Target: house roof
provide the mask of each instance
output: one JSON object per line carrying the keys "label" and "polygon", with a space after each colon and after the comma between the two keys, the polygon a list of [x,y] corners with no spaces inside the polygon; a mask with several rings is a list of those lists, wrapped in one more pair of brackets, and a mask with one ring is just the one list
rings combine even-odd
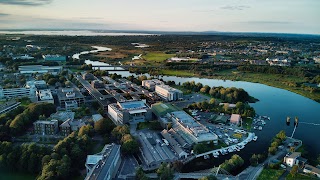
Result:
{"label": "house roof", "polygon": [[239,114],[232,114],[230,118],[230,122],[233,123],[238,123],[240,121],[241,117]]}
{"label": "house roof", "polygon": [[300,152],[294,152],[292,153],[287,157],[290,158],[296,158],[302,155],[301,154]]}

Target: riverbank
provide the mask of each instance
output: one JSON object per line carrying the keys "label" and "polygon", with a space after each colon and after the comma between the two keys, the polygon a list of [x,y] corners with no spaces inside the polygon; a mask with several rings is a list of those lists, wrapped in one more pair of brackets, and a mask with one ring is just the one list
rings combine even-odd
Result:
{"label": "riverbank", "polygon": [[194,77],[214,79],[219,79],[237,81],[245,81],[249,82],[265,84],[266,85],[283,89],[290,91],[308,98],[320,103],[320,93],[316,92],[312,93],[303,89],[302,87],[295,87],[294,84],[301,84],[305,82],[304,80],[298,77],[285,75],[275,74],[250,73],[246,72],[247,73],[240,72],[236,70],[228,70],[216,72],[214,76],[203,76],[198,74],[191,71],[179,70],[160,70],[160,74],[168,76],[189,77]]}

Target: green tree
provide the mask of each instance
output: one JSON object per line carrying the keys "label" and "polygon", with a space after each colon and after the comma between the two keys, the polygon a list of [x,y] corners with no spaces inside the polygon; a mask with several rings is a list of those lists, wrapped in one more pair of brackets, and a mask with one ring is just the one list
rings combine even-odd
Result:
{"label": "green tree", "polygon": [[164,163],[162,163],[158,169],[157,168],[157,172],[156,170],[158,176],[160,180],[173,180],[174,176],[174,171],[172,167],[171,168],[170,164]]}
{"label": "green tree", "polygon": [[298,166],[296,165],[294,165],[291,170],[290,173],[292,177],[295,177],[298,172]]}
{"label": "green tree", "polygon": [[282,141],[284,141],[286,139],[286,135],[284,130],[282,130],[275,136],[278,138]]}
{"label": "green tree", "polygon": [[208,175],[210,176],[206,176],[199,179],[200,180],[218,180],[216,179],[218,178],[213,175]]}

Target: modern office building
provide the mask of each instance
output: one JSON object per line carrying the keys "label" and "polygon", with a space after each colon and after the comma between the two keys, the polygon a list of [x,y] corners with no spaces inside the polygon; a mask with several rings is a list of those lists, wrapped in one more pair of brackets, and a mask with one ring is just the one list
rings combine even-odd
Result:
{"label": "modern office building", "polygon": [[200,123],[196,121],[188,114],[184,111],[175,111],[177,112],[172,112],[167,114],[167,118],[172,120],[172,128],[182,137],[190,144],[196,143],[195,144],[203,142],[212,142],[215,144],[219,143],[218,142],[218,136],[215,134],[210,132],[205,126]]}
{"label": "modern office building", "polygon": [[66,101],[65,104],[65,110],[68,111],[75,109],[77,109],[79,106],[77,101],[75,100],[71,101]]}
{"label": "modern office building", "polygon": [[142,82],[142,86],[148,89],[153,91],[155,90],[155,86],[157,85],[161,85],[165,84],[161,81],[157,79],[153,79],[151,80],[143,80]]}
{"label": "modern office building", "polygon": [[121,163],[120,149],[120,145],[119,145],[112,143],[113,144],[108,144],[104,146],[103,150],[99,153],[92,155],[88,155],[87,157],[85,166],[87,171],[87,175],[84,180],[110,180],[114,178],[115,178],[116,174],[117,173]]}
{"label": "modern office building", "polygon": [[183,98],[183,92],[174,88],[171,87],[167,85],[163,85],[164,84],[160,85],[156,85],[155,87],[155,91],[159,96],[167,101],[175,101],[179,100]]}
{"label": "modern office building", "polygon": [[37,74],[35,73],[42,74],[49,73],[55,75],[59,74],[62,70],[62,66],[51,66],[35,65],[29,65],[25,66],[19,66],[19,70],[20,74]]}
{"label": "modern office building", "polygon": [[35,134],[44,135],[52,135],[56,134],[59,130],[58,124],[58,120],[51,120],[49,121],[38,121],[34,122],[34,128]]}
{"label": "modern office building", "polygon": [[27,81],[25,87],[28,88],[36,88],[38,90],[43,89],[47,89],[48,87],[45,81],[44,80],[40,80],[36,81],[34,80],[32,81]]}
{"label": "modern office building", "polygon": [[3,89],[0,85],[0,99],[5,98],[9,98],[7,99],[18,97],[28,97],[32,100],[34,100],[36,96],[36,89],[34,88],[17,88]]}
{"label": "modern office building", "polygon": [[67,57],[66,56],[56,55],[44,55],[42,56],[45,61],[54,61],[63,62],[67,60]]}
{"label": "modern office building", "polygon": [[66,102],[71,102],[75,101],[79,104],[77,105],[80,106],[85,103],[85,99],[81,92],[74,88],[61,88],[57,90],[57,94],[60,107],[62,108],[66,108]]}
{"label": "modern office building", "polygon": [[54,104],[54,99],[53,97],[50,89],[46,89],[44,90],[38,90],[37,92],[38,102],[45,102]]}
{"label": "modern office building", "polygon": [[119,102],[111,104],[108,105],[108,113],[109,117],[113,120],[115,124],[123,124],[131,122],[143,122],[152,118],[152,113],[150,109],[146,104],[145,102],[140,100],[136,101],[135,100],[133,101]]}

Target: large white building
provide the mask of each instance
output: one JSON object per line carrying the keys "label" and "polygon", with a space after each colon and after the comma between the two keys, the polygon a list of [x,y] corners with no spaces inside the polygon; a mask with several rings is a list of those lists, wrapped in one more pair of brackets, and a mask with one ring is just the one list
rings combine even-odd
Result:
{"label": "large white building", "polygon": [[49,73],[55,75],[59,74],[62,70],[62,66],[51,66],[35,65],[29,65],[25,66],[19,66],[19,70],[20,74],[37,74],[35,73],[42,74]]}
{"label": "large white building", "polygon": [[190,144],[196,143],[207,142],[212,142],[215,144],[219,143],[218,142],[218,136],[215,134],[210,132],[205,126],[200,123],[196,121],[188,114],[184,111],[176,111],[167,114],[167,118],[171,119],[172,121],[172,128],[182,137]]}
{"label": "large white building", "polygon": [[150,120],[152,117],[152,113],[150,109],[145,103],[144,101],[138,100],[140,101],[135,101],[119,102],[111,104],[108,105],[108,113],[109,117],[113,120],[115,124],[123,124],[131,122],[143,122],[146,120]]}
{"label": "large white building", "polygon": [[148,89],[153,91],[155,90],[155,86],[157,85],[160,85],[165,84],[163,82],[157,79],[153,79],[151,80],[143,80],[142,82],[142,86]]}
{"label": "large white building", "polygon": [[3,89],[1,86],[0,89],[0,99],[5,98],[9,98],[7,99],[18,97],[29,97],[31,99],[35,99],[36,95],[36,89],[34,88],[17,88]]}
{"label": "large white building", "polygon": [[94,155],[88,155],[87,157],[85,166],[87,170],[87,175],[84,180],[110,180],[114,178],[115,178],[116,174],[117,173],[121,163],[120,145],[112,144],[106,144],[101,152]]}
{"label": "large white building", "polygon": [[163,85],[156,85],[155,88],[155,92],[161,97],[167,101],[175,101],[179,100],[183,98],[183,92],[174,88],[171,87],[167,85],[161,84]]}

